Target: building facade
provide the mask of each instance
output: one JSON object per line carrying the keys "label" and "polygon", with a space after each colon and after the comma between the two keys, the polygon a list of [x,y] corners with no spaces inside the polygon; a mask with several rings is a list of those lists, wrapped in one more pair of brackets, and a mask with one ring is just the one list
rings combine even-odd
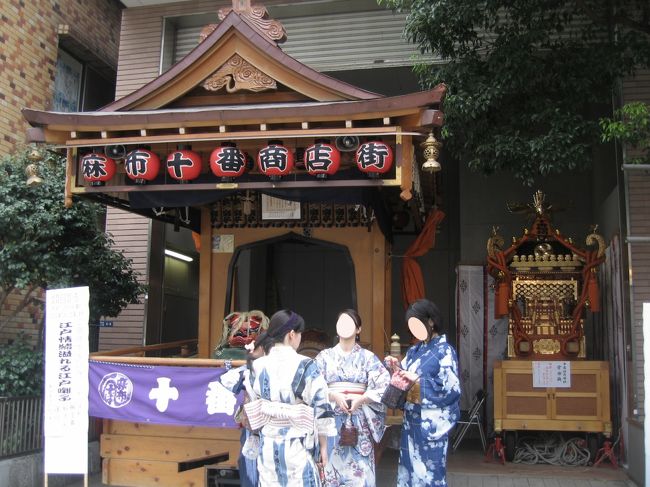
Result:
{"label": "building facade", "polygon": [[[568,233],[582,234],[589,223],[599,223],[607,243],[619,241],[619,257],[624,267],[620,277],[624,299],[619,321],[602,325],[624,332],[625,367],[616,386],[627,399],[619,421],[627,445],[626,458],[632,478],[643,486],[644,453],[643,446],[644,399],[642,303],[650,300],[650,254],[647,240],[650,233],[649,177],[647,171],[631,168],[621,169],[625,162],[626,148],[617,151],[606,149],[597,150],[595,167],[587,173],[537,181],[553,197],[566,200],[579,193],[581,197],[572,210],[557,216],[556,226]],[[412,92],[416,85],[410,70],[413,51],[399,36],[405,19],[378,8],[374,1],[297,2],[270,0],[265,3],[274,18],[284,22],[289,39],[283,50],[305,64],[361,87],[386,94]],[[485,261],[485,241],[493,225],[500,226],[504,235],[516,235],[521,227],[505,211],[506,201],[528,201],[532,192],[507,175],[485,178],[472,173],[463,165],[445,164],[443,176],[434,183],[443,186],[445,219],[437,238],[436,247],[420,260],[424,272],[427,294],[443,305],[451,335],[455,334],[455,271],[459,264],[483,265]],[[174,232],[173,226],[111,208],[107,217],[107,230],[115,235],[116,245],[129,251],[150,287],[146,303],[132,306],[114,320],[114,327],[100,331],[100,347],[104,349],[134,346],[165,341],[165,333],[175,323],[164,319],[173,316],[173,303],[181,303],[181,308],[195,301],[199,289],[188,291],[178,275],[191,276],[191,269],[172,270],[173,261],[163,255],[163,249],[171,247],[198,256],[188,232]],[[184,57],[198,42],[197,34],[205,24],[218,21],[216,12],[232,2],[212,0],[190,0],[181,2],[143,1],[125,1],[119,40],[119,64],[116,78],[115,99],[121,99],[155,79]],[[624,80],[621,86],[621,102],[638,101],[650,102],[650,73],[641,71],[636,77]],[[392,244],[392,287],[394,295],[398,295],[401,258],[413,240],[414,234],[396,232]],[[394,298],[391,313],[392,329],[405,336],[400,299]],[[21,100],[22,106],[50,109],[43,96],[34,101]],[[7,144],[21,128],[16,119],[13,126],[7,126],[4,138]],[[20,81],[15,75],[5,82],[8,90],[22,90]],[[349,45],[359,46],[359,51],[350,52]],[[0,84],[0,93],[5,93],[4,84]],[[599,339],[593,335],[592,345]]]}
{"label": "building facade", "polygon": [[[92,110],[113,100],[117,69],[122,6],[118,0],[92,0],[81,2],[70,0],[51,1],[43,0],[26,1],[8,0],[0,3],[0,21],[2,25],[0,36],[0,158],[24,147],[26,130],[29,126],[20,112],[26,106],[65,111]],[[5,343],[23,331],[35,344],[42,329],[42,307],[36,302],[29,304],[0,331],[0,343]],[[23,295],[11,293],[0,306],[0,313],[5,317],[13,314],[17,307],[21,306]]]}

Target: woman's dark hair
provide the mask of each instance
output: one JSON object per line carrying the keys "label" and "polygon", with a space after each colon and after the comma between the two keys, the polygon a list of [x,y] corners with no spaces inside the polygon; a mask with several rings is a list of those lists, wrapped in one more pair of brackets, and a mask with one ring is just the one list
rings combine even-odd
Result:
{"label": "woman's dark hair", "polygon": [[259,335],[255,341],[255,347],[262,346],[266,354],[268,353],[271,347],[277,343],[282,343],[285,337],[291,330],[301,334],[305,329],[305,323],[303,318],[298,314],[289,310],[284,309],[274,313],[270,320],[268,329],[263,333]]}
{"label": "woman's dark hair", "polygon": [[[356,310],[352,309],[345,309],[339,313],[338,318],[342,317],[340,316],[344,314],[345,314],[351,317],[355,325],[356,329],[360,329],[362,325],[362,321],[360,316]],[[356,342],[360,340],[359,334],[356,334],[355,338]]]}
{"label": "woman's dark hair", "polygon": [[419,299],[412,303],[408,308],[405,315],[405,320],[408,321],[411,317],[415,317],[424,323],[429,329],[432,322],[432,328],[429,332],[429,340],[433,332],[440,334],[443,333],[443,321],[441,312],[435,303],[427,299]]}

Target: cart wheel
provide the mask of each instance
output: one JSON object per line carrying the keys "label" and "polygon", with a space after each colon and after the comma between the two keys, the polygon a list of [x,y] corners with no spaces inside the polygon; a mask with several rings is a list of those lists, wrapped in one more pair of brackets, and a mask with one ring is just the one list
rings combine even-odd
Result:
{"label": "cart wheel", "polygon": [[515,454],[516,444],[517,435],[515,431],[503,431],[504,440],[505,458],[507,462],[512,462],[514,458]]}
{"label": "cart wheel", "polygon": [[593,464],[594,463],[601,442],[600,441],[599,434],[595,433],[587,433],[587,448],[590,454],[589,464]]}

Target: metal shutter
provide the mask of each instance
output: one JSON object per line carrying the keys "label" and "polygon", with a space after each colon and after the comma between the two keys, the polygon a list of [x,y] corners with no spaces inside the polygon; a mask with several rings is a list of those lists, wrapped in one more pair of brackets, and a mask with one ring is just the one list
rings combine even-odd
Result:
{"label": "metal shutter", "polygon": [[[414,64],[414,56],[418,54],[417,48],[407,42],[402,36],[406,15],[386,10],[372,11],[280,19],[286,29],[288,40],[280,47],[288,54],[317,71],[332,71],[386,67],[407,66]],[[188,27],[177,30],[174,62],[178,61],[197,45],[201,27]]]}

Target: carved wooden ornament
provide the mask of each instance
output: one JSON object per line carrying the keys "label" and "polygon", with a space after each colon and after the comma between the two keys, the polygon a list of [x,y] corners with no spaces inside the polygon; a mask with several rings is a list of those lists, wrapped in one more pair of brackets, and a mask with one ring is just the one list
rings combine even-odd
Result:
{"label": "carved wooden ornament", "polygon": [[[251,6],[250,0],[232,0],[232,7],[225,7],[220,9],[218,13],[219,20],[223,20],[232,10],[236,13],[262,34],[277,44],[283,43],[286,39],[286,32],[283,26],[279,21],[268,18],[268,10],[262,5]],[[204,41],[216,28],[218,24],[209,24],[203,28],[200,34],[200,42]]]}
{"label": "carved wooden ornament", "polygon": [[202,87],[209,91],[217,91],[224,87],[228,93],[233,93],[242,90],[247,90],[255,92],[277,89],[276,81],[246,61],[240,56],[236,54],[232,57],[213,74],[203,82]]}

